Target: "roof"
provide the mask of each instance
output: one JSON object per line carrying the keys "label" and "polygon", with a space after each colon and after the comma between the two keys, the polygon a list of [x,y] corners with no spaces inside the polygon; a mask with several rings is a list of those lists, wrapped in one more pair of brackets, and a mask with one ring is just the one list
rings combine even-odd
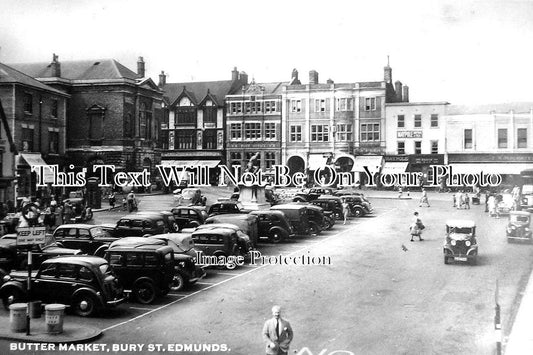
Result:
{"label": "roof", "polygon": [[60,228],[89,228],[100,227],[99,225],[83,224],[64,224],[59,226],[55,229]]}
{"label": "roof", "polygon": [[270,207],[271,210],[297,210],[303,208],[305,208],[309,205],[304,204],[300,205],[295,203],[293,204],[281,204]]}
{"label": "roof", "polygon": [[524,211],[510,211],[510,215],[515,215],[526,216],[530,216],[531,214],[531,213]]}
{"label": "roof", "polygon": [[508,103],[487,104],[469,105],[449,105],[447,108],[447,115],[454,115],[483,113],[487,114],[492,112],[497,113],[509,113],[512,109],[516,113],[530,113],[533,108],[533,102],[512,102]]}
{"label": "roof", "polygon": [[[114,59],[97,59],[93,60],[86,60],[64,61],[60,61],[61,74],[61,78],[72,80],[118,79],[127,79],[136,80],[141,78],[138,74],[129,69]],[[52,63],[46,62],[41,63],[21,63],[11,64],[12,67],[34,78],[52,78]]]}
{"label": "roof", "polygon": [[471,220],[467,220],[455,219],[453,220],[448,220],[446,221],[446,225],[449,226],[463,228],[471,228],[475,227],[475,221]]}
{"label": "roof", "polygon": [[241,90],[241,87],[238,87],[238,81],[226,80],[221,81],[192,82],[180,83],[168,83],[163,86],[164,96],[168,98],[168,99],[172,106],[176,100],[184,91],[194,104],[198,105],[209,93],[213,98],[218,106],[224,106],[224,100],[226,95],[232,94],[238,90]]}
{"label": "roof", "polygon": [[83,256],[61,256],[50,259],[43,261],[43,264],[53,263],[58,262],[75,264],[79,265],[94,264],[99,264],[97,265],[103,264],[108,262],[101,257],[93,256],[81,255]]}
{"label": "roof", "polygon": [[[255,95],[253,94],[259,95],[263,94],[264,95],[281,94],[282,89],[284,85],[289,85],[289,82],[276,82],[260,83],[256,83],[253,80],[251,83],[245,86],[244,91],[244,95]],[[240,91],[235,93],[235,95],[242,94],[242,90],[238,90]]]}
{"label": "roof", "polygon": [[35,88],[41,90],[54,93],[63,96],[69,96],[69,95],[61,91],[44,84],[30,76],[7,65],[0,63],[0,84],[10,84],[15,83]]}

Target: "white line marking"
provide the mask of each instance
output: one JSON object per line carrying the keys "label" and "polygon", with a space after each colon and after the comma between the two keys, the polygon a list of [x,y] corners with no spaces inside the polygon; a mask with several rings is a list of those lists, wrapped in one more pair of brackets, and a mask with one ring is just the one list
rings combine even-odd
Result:
{"label": "white line marking", "polygon": [[203,285],[213,285],[217,283],[209,282],[196,282],[196,284]]}
{"label": "white line marking", "polygon": [[[181,301],[192,297],[202,292],[205,292],[210,289],[213,288],[237,278],[242,277],[256,271],[268,266],[270,265],[264,264],[266,265],[257,266],[249,270],[242,273],[226,279],[194,292],[187,295],[183,297],[154,309],[135,317],[116,324],[103,329],[102,328],[102,332],[104,332],[125,324],[132,322],[163,309],[168,307]],[[287,255],[292,255],[307,249],[312,249],[318,245],[324,243],[330,239],[341,235],[347,232],[351,231],[351,229],[346,229],[339,233],[330,236],[317,242],[313,243],[311,247],[306,246]],[[367,219],[360,224],[365,223],[372,221],[374,219]],[[398,208],[395,208],[380,215],[381,216],[392,211],[396,210]]]}
{"label": "white line marking", "polygon": [[139,310],[148,311],[152,310],[151,308],[135,307],[130,306],[129,308],[132,309]]}
{"label": "white line marking", "polygon": [[239,274],[237,273],[233,273],[221,272],[217,272],[216,275],[225,275],[234,276]]}

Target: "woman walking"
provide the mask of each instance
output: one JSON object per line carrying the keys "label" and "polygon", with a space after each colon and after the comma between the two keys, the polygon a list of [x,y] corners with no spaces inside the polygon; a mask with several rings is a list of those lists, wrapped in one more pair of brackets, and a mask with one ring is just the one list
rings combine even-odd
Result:
{"label": "woman walking", "polygon": [[412,222],[410,226],[410,231],[411,237],[410,241],[414,243],[414,237],[417,236],[421,242],[424,239],[421,237],[422,231],[425,227],[419,217],[419,216],[418,212],[414,212],[414,217]]}

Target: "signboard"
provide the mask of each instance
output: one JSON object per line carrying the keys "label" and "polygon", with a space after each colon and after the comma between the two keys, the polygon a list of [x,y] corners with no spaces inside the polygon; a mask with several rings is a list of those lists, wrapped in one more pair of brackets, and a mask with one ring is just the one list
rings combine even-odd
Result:
{"label": "signboard", "polygon": [[19,227],[17,237],[17,245],[24,245],[45,244],[45,239],[46,231],[45,227]]}
{"label": "signboard", "polygon": [[467,153],[457,154],[450,153],[448,156],[448,163],[463,162],[501,162],[505,163],[510,162],[514,162],[518,163],[525,162],[533,162],[533,154],[529,153]]}
{"label": "signboard", "polygon": [[397,138],[422,138],[422,131],[397,131]]}

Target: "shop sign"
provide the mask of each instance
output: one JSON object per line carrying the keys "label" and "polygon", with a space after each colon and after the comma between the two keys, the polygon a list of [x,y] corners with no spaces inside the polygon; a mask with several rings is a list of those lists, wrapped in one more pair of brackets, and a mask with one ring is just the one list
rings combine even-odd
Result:
{"label": "shop sign", "polygon": [[410,163],[412,164],[425,165],[440,165],[444,164],[444,155],[442,154],[430,154],[426,155],[414,155],[410,156]]}
{"label": "shop sign", "polygon": [[422,131],[397,131],[397,138],[422,138]]}
{"label": "shop sign", "polygon": [[518,162],[516,163],[525,162],[533,162],[533,154],[529,153],[495,153],[491,154],[485,153],[478,154],[448,154],[448,163],[463,162]]}

